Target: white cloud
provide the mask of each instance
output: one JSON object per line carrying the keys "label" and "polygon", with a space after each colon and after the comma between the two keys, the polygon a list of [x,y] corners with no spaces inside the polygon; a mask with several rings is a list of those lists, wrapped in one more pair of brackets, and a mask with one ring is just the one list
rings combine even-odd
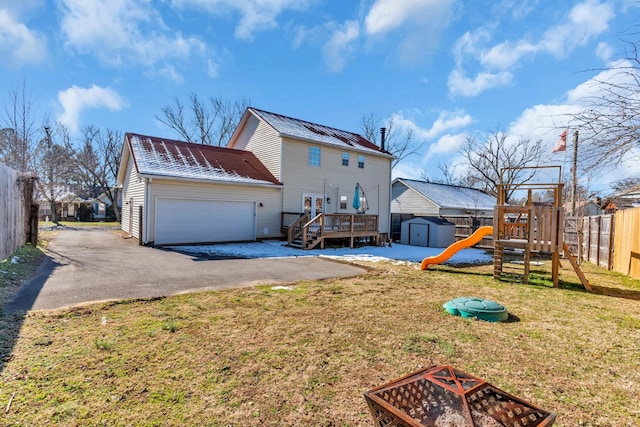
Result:
{"label": "white cloud", "polygon": [[371,35],[383,34],[401,27],[409,23],[429,21],[440,18],[449,13],[453,1],[449,0],[444,1],[436,0],[377,0],[372,6],[365,18],[365,24],[366,32]]}
{"label": "white cloud", "polygon": [[611,21],[615,15],[612,6],[606,3],[601,3],[596,0],[588,0],[574,6],[570,13],[567,21],[546,31],[542,39],[539,44],[539,48],[557,57],[563,57],[579,46],[583,46],[594,37],[602,33],[608,29],[609,21]]}
{"label": "white cloud", "polygon": [[47,55],[46,46],[47,42],[45,37],[37,32],[29,28],[10,14],[8,9],[0,9],[0,60],[8,65],[12,67],[18,67],[25,64],[37,64],[43,62]]}
{"label": "white cloud", "polygon": [[213,14],[227,14],[231,12],[235,12],[240,14],[240,20],[235,29],[235,37],[239,39],[249,40],[254,37],[254,33],[278,27],[277,19],[278,15],[288,9],[297,10],[306,10],[312,0],[244,0],[240,1],[236,0],[174,0],[173,3],[184,7],[188,6],[208,11]]}
{"label": "white cloud", "polygon": [[440,113],[438,118],[432,126],[429,132],[430,137],[434,137],[443,132],[450,130],[463,128],[471,124],[473,120],[471,116],[463,111],[458,110],[456,111],[444,111]]}
{"label": "white cloud", "polygon": [[101,87],[94,85],[88,88],[79,87],[74,85],[68,89],[58,92],[58,101],[64,112],[58,117],[58,121],[69,128],[71,132],[75,133],[79,128],[79,117],[84,110],[92,108],[106,108],[112,111],[118,111],[127,106],[127,101],[112,89]]}
{"label": "white cloud", "polygon": [[457,152],[462,145],[466,139],[467,135],[463,133],[460,134],[448,134],[444,135],[438,139],[435,143],[430,144],[427,153],[424,158],[426,162],[435,155],[442,154],[447,154]]}
{"label": "white cloud", "polygon": [[509,72],[502,72],[495,74],[488,72],[480,72],[472,79],[463,74],[460,70],[454,69],[450,74],[448,80],[448,86],[450,94],[471,97],[476,96],[485,91],[492,88],[505,86],[512,82],[513,75]]}
{"label": "white cloud", "polygon": [[195,37],[185,37],[179,32],[172,32],[166,26],[157,10],[153,9],[153,3],[134,0],[115,0],[107,2],[96,0],[63,0],[64,6],[61,28],[66,40],[65,45],[81,53],[95,55],[104,63],[114,66],[124,63],[142,64],[146,66],[151,66],[163,60],[174,59],[186,59],[195,54],[205,54],[207,45]]}
{"label": "white cloud", "polygon": [[405,159],[400,163],[395,166],[392,171],[392,179],[399,178],[413,179],[420,180],[425,172],[421,165],[413,162],[407,159]]}
{"label": "white cloud", "polygon": [[334,30],[330,40],[323,46],[323,53],[331,72],[340,72],[344,67],[346,58],[353,50],[351,45],[358,37],[360,33],[360,30],[358,22],[352,21],[346,21],[344,25]]}
{"label": "white cloud", "polygon": [[456,42],[452,50],[453,51],[456,67],[462,67],[466,59],[470,57],[474,58],[479,56],[482,50],[482,45],[488,41],[489,41],[491,36],[489,27],[482,27],[473,31],[469,31],[462,35]]}
{"label": "white cloud", "polygon": [[522,57],[528,55],[537,53],[538,47],[524,40],[515,43],[508,41],[498,44],[490,49],[480,57],[480,63],[491,68],[503,70],[509,69],[519,62]]}
{"label": "white cloud", "polygon": [[157,74],[175,82],[181,84],[185,81],[181,74],[177,71],[175,67],[171,65],[167,65],[162,67],[157,70]]}
{"label": "white cloud", "polygon": [[[393,123],[393,126],[403,130],[410,130],[415,139],[426,141],[430,140],[447,131],[466,127],[473,122],[472,117],[468,114],[461,110],[453,111],[440,111],[438,117],[428,129],[422,127],[417,124],[415,117],[409,117],[402,111],[392,114],[389,120]],[[419,112],[413,112],[419,115]]]}
{"label": "white cloud", "polygon": [[364,32],[374,40],[393,34],[398,40],[397,49],[394,50],[399,60],[404,63],[414,63],[419,62],[430,55],[438,46],[440,35],[449,24],[453,15],[454,0],[376,0],[369,10],[364,19]]}
{"label": "white cloud", "polygon": [[610,61],[613,56],[614,52],[614,50],[612,46],[605,42],[599,42],[596,48],[596,55],[601,59],[606,62]]}
{"label": "white cloud", "polygon": [[[590,104],[589,99],[599,99],[604,93],[600,90],[605,90],[597,82],[605,81],[623,86],[633,82],[633,77],[626,73],[617,72],[614,68],[632,65],[626,61],[618,61],[608,65],[613,68],[603,71],[572,89],[566,92],[564,99],[556,104],[542,104],[533,106],[523,111],[521,115],[511,123],[507,132],[509,135],[520,136],[532,140],[542,139],[545,156],[544,160],[545,164],[561,165],[566,173],[570,171],[572,150],[571,146],[572,136],[575,130],[579,130],[579,147],[585,147],[590,143],[587,129],[572,127],[572,117],[585,108],[595,108]],[[616,180],[637,175],[637,160],[638,152],[630,153],[614,168],[609,167],[598,170],[594,170],[588,175],[581,176],[581,182],[586,185],[592,186],[594,190],[606,192],[610,190],[606,186]],[[555,146],[560,134],[563,129],[569,129],[568,151],[552,154],[551,150]],[[584,151],[579,150],[579,157],[578,170],[581,174],[580,153]]]}
{"label": "white cloud", "polygon": [[[608,65],[609,68],[600,72],[590,79],[584,82],[567,92],[567,102],[571,104],[589,106],[591,100],[609,96],[611,95],[603,91],[603,86],[598,82],[606,82],[612,85],[620,88],[627,87],[636,87],[638,75],[627,71],[634,69],[634,64],[627,60],[612,61]],[[636,96],[636,94],[630,93],[629,96]]]}
{"label": "white cloud", "polygon": [[[449,76],[449,90],[452,95],[475,96],[489,89],[504,86],[511,82],[513,69],[517,67],[523,58],[531,58],[538,53],[546,53],[558,58],[564,57],[579,46],[583,46],[608,29],[609,23],[614,17],[612,5],[594,0],[587,0],[574,6],[569,13],[565,21],[546,30],[538,41],[533,41],[528,38],[513,41],[507,40],[490,47],[483,46],[490,38],[490,29],[486,27],[464,34],[456,43],[454,50],[456,66]],[[466,76],[465,63],[471,63],[476,60],[481,67],[472,78]],[[605,53],[604,46],[600,52]]]}
{"label": "white cloud", "polygon": [[218,76],[219,72],[220,65],[216,62],[211,59],[209,59],[207,63],[207,73],[211,78],[215,78]]}

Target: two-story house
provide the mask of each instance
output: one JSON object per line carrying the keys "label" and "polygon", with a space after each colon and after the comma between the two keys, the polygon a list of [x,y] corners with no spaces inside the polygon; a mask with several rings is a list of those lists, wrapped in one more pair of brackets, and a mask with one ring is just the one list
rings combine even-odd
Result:
{"label": "two-story house", "polygon": [[390,221],[390,193],[392,156],[360,135],[248,107],[226,148],[208,146],[133,134],[126,134],[121,161],[118,183],[123,186],[122,230],[144,243],[156,245],[242,241],[288,236],[290,240],[299,239],[305,249],[317,244],[323,245],[326,238],[353,238],[388,236]]}

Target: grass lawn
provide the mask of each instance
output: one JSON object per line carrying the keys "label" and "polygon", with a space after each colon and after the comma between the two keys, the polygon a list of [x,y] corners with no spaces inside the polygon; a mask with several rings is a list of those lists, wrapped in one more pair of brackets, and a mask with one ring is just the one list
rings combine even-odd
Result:
{"label": "grass lawn", "polygon": [[[588,265],[582,265],[595,290],[586,293],[567,261],[563,261],[560,288],[551,288],[548,279],[549,263],[534,273],[531,285],[493,280],[490,266],[457,268],[436,266],[433,270],[419,271],[415,265],[371,264],[368,273],[355,278],[290,284],[290,289],[273,289],[269,286],[189,294],[160,299],[101,304],[53,312],[40,312],[0,317],[4,345],[0,369],[0,422],[5,425],[278,426],[373,426],[362,392],[423,367],[438,364],[450,364],[558,415],[555,426],[638,426],[640,417],[640,282]],[[449,316],[441,304],[458,296],[475,296],[495,300],[509,308],[510,322],[492,323]]]}

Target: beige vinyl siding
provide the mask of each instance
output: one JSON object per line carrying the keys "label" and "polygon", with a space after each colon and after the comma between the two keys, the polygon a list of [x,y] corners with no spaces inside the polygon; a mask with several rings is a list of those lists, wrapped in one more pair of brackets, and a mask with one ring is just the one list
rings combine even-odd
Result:
{"label": "beige vinyl siding", "polygon": [[[154,178],[150,185],[151,191],[150,198],[148,231],[149,235],[146,239],[150,242],[155,240],[155,202],[157,197],[163,197],[193,199],[248,202],[256,202],[256,238],[259,239],[280,237],[282,195],[280,187],[251,186],[236,184],[227,184],[169,180]],[[261,202],[264,206],[259,206]]]}
{"label": "beige vinyl siding", "polygon": [[391,212],[395,214],[412,214],[416,216],[436,216],[440,215],[440,210],[439,206],[412,189],[408,187],[400,182],[396,182],[393,186],[392,191]]}
{"label": "beige vinyl siding", "polygon": [[230,148],[245,150],[253,152],[274,176],[277,180],[281,181],[281,146],[279,134],[271,126],[252,115],[250,115],[244,128],[234,143]]}
{"label": "beige vinyl siding", "polygon": [[[283,168],[281,180],[284,184],[283,197],[283,212],[302,212],[302,196],[305,193],[323,195],[331,199],[330,203],[325,204],[325,213],[356,213],[352,206],[355,184],[359,182],[367,197],[369,209],[366,213],[379,215],[379,230],[386,233],[389,229],[390,177],[391,159],[386,157],[371,155],[354,150],[346,150],[342,147],[336,147],[284,138],[282,159]],[[321,163],[320,167],[309,166],[309,145],[320,147],[321,151]],[[339,209],[339,200],[341,195],[347,196],[347,210]],[[342,152],[348,152],[350,160],[349,166],[342,166]],[[358,168],[357,157],[362,154],[365,158],[364,168]]]}
{"label": "beige vinyl siding", "polygon": [[121,219],[121,228],[124,232],[129,233],[134,237],[140,239],[140,232],[139,207],[144,205],[145,199],[145,184],[144,179],[140,178],[135,170],[133,159],[129,155],[127,163],[126,172],[123,184]]}

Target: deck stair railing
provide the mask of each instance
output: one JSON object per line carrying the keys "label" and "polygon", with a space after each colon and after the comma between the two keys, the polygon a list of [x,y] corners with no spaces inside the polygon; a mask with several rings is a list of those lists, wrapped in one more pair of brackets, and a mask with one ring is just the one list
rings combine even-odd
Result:
{"label": "deck stair railing", "polygon": [[288,227],[287,236],[287,240],[290,245],[294,242],[302,240],[304,225],[308,222],[310,218],[310,214],[304,214]]}
{"label": "deck stair railing", "polygon": [[290,226],[288,228],[288,241],[289,245],[299,247],[306,250],[311,249],[319,245],[323,247],[326,240],[331,239],[349,239],[351,248],[359,238],[369,238],[373,239],[377,242],[380,236],[378,229],[378,215],[351,214],[320,214],[311,219],[309,215],[303,216]]}

